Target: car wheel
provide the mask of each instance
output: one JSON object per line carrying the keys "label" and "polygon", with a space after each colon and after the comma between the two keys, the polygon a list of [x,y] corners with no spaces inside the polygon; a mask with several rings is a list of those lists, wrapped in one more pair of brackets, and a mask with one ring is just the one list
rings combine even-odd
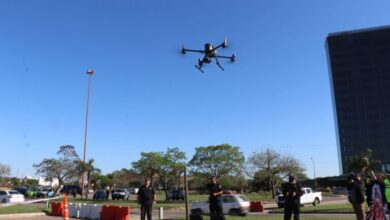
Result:
{"label": "car wheel", "polygon": [[238,209],[231,209],[229,213],[231,214],[229,215],[237,216],[241,214],[240,210]]}
{"label": "car wheel", "polygon": [[320,203],[319,199],[317,198],[316,197],[313,203],[313,206],[318,206]]}
{"label": "car wheel", "polygon": [[6,200],[4,199],[3,198],[2,203],[6,203]]}
{"label": "car wheel", "polygon": [[193,212],[192,213],[195,215],[202,215],[203,213],[201,209],[195,209],[191,211]]}

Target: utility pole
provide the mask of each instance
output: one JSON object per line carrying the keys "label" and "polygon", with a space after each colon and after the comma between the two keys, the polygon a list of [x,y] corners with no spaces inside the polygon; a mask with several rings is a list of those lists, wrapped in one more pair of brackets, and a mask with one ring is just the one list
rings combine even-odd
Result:
{"label": "utility pole", "polygon": [[88,76],[88,85],[87,104],[86,115],[85,128],[84,147],[83,161],[82,178],[82,191],[81,195],[83,198],[84,193],[85,171],[86,153],[87,140],[88,122],[89,105],[90,93],[91,81],[92,75],[96,72],[93,70],[87,70],[86,73]]}
{"label": "utility pole", "polygon": [[186,215],[185,219],[188,220],[189,218],[189,207],[188,194],[188,190],[187,173],[187,166],[185,166],[184,173],[184,178],[185,194],[185,211]]}
{"label": "utility pole", "polygon": [[312,160],[313,168],[314,176],[314,180],[315,190],[317,190],[317,185],[316,176],[315,163],[313,158],[309,158]]}

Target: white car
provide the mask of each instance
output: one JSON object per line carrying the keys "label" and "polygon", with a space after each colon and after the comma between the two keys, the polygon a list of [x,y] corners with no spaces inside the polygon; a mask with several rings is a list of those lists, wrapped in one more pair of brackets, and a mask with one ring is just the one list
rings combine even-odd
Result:
{"label": "white car", "polygon": [[[250,206],[250,202],[248,198],[244,195],[240,194],[224,194],[221,198],[223,210],[224,215],[225,214],[236,215],[240,215],[244,216],[249,212]],[[192,204],[191,212],[197,215],[210,214],[209,206],[209,202],[196,202]]]}
{"label": "white car", "polygon": [[[322,200],[322,193],[320,192],[313,192],[311,188],[304,187],[303,189],[302,187],[302,194],[300,198],[300,203],[303,207],[304,204],[311,204],[314,206],[318,206]],[[283,194],[279,194],[276,198],[276,202],[279,208],[280,208],[284,207],[285,201]]]}
{"label": "white car", "polygon": [[0,201],[1,203],[5,203],[12,202],[10,203],[24,202],[25,200],[25,199],[24,195],[23,195],[17,191],[13,190],[0,190]]}

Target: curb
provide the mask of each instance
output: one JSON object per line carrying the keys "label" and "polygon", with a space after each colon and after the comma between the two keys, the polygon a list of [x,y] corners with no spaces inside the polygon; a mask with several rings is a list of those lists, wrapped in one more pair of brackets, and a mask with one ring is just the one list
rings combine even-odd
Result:
{"label": "curb", "polygon": [[12,218],[16,219],[20,218],[31,217],[44,216],[47,214],[43,212],[39,212],[41,213],[31,213],[15,214],[2,214],[0,215],[0,219],[7,219],[11,218],[12,220]]}

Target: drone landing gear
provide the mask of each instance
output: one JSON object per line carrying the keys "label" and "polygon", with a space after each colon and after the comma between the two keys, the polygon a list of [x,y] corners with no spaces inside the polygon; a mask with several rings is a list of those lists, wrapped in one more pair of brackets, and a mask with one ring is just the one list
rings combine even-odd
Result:
{"label": "drone landing gear", "polygon": [[204,72],[201,68],[201,66],[195,65],[194,65],[200,72],[204,73]]}
{"label": "drone landing gear", "polygon": [[224,72],[224,69],[221,65],[217,56],[215,57],[216,61],[216,63]]}

